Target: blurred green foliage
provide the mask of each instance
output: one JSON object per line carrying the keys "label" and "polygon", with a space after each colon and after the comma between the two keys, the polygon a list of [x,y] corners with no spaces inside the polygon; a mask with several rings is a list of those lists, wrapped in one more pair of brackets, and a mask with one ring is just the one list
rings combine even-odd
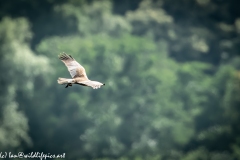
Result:
{"label": "blurred green foliage", "polygon": [[[0,24],[0,68],[1,72],[0,81],[1,88],[0,93],[0,151],[22,152],[42,152],[56,154],[66,153],[66,158],[71,160],[84,159],[108,160],[112,159],[127,160],[143,160],[147,159],[156,160],[195,160],[231,160],[240,159],[240,129],[238,123],[240,119],[240,63],[238,41],[239,43],[239,19],[227,12],[236,2],[232,0],[226,3],[204,0],[187,0],[182,2],[161,0],[123,1],[121,7],[117,6],[118,1],[80,1],[72,0],[66,1],[44,0],[41,4],[36,1],[1,1]],[[98,90],[74,85],[66,89],[56,83],[57,77],[70,77],[66,68],[57,57],[60,52],[65,52],[71,55],[84,66],[90,79],[103,82],[107,85]],[[15,8],[13,4],[19,4],[19,9]],[[221,13],[215,14],[221,9]]]}

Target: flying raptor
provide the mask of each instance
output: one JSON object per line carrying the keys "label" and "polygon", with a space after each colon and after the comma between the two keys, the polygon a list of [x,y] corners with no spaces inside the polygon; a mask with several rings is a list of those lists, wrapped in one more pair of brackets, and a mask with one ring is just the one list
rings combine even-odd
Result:
{"label": "flying raptor", "polygon": [[79,64],[71,55],[67,55],[66,53],[63,53],[58,56],[61,61],[65,64],[69,71],[72,78],[73,79],[62,78],[58,78],[58,84],[67,84],[65,88],[69,87],[67,86],[72,86],[72,84],[78,84],[84,86],[92,87],[93,89],[97,89],[106,84],[98,82],[97,81],[93,81],[89,80],[85,71],[84,67]]}

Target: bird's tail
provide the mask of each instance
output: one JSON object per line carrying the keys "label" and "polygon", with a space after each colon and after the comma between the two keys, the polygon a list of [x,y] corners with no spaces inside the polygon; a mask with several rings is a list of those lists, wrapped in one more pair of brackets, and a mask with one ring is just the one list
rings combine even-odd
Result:
{"label": "bird's tail", "polygon": [[57,82],[58,80],[58,84],[65,84],[74,83],[74,80],[72,79],[62,78],[58,78]]}

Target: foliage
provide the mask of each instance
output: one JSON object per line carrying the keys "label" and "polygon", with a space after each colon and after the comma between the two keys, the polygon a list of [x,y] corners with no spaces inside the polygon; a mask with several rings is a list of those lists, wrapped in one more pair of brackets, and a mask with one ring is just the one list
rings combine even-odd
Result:
{"label": "foliage", "polygon": [[33,81],[35,77],[48,73],[48,59],[42,56],[36,56],[30,48],[28,42],[31,35],[29,31],[29,25],[25,18],[20,18],[13,21],[11,18],[6,18],[1,21],[0,26],[0,37],[1,45],[0,43],[1,69],[2,74],[1,77],[1,99],[0,104],[1,108],[1,116],[0,141],[2,149],[6,149],[14,147],[19,147],[22,140],[23,141],[29,144],[31,143],[31,139],[28,135],[28,128],[27,119],[22,111],[19,111],[18,98],[18,93],[21,92],[25,94],[25,96],[30,98],[34,95],[33,91],[34,87]]}
{"label": "foliage", "polygon": [[[45,0],[44,3],[48,8],[50,15],[45,21],[41,18],[32,19],[20,18],[15,19],[4,17],[0,23],[0,68],[3,73],[0,77],[1,82],[0,101],[0,140],[1,148],[8,151],[41,152],[56,154],[66,153],[67,159],[108,159],[131,160],[154,159],[158,160],[175,159],[187,160],[196,159],[206,160],[239,159],[240,147],[239,135],[240,75],[240,61],[237,55],[239,49],[235,44],[239,39],[232,40],[232,34],[238,32],[238,23],[229,25],[225,24],[228,19],[223,18],[221,23],[215,19],[208,18],[211,13],[215,14],[214,6],[218,9],[214,1],[193,1],[187,0],[182,3],[183,8],[178,7],[180,2],[160,0],[155,1],[147,0],[139,1],[139,6],[134,10],[130,10],[131,6],[127,8],[125,14],[117,14],[116,1],[79,1],[71,0],[66,2]],[[58,77],[70,77],[66,68],[57,57],[60,52],[65,52],[71,55],[84,66],[90,79],[103,82],[107,85],[98,90],[74,85],[66,89],[62,86],[58,85],[56,81]],[[40,6],[39,11],[44,10],[39,3],[25,1],[26,4]],[[203,24],[195,18],[200,16],[204,19]],[[34,26],[32,35],[29,22]],[[192,14],[188,20],[188,11]],[[32,39],[33,35],[40,40]],[[233,51],[237,54],[233,55],[229,51]],[[48,22],[47,26],[41,21]],[[128,4],[135,5],[135,1]],[[227,4],[235,4],[231,1]],[[223,15],[227,14],[225,9]],[[193,10],[193,5],[197,10]]]}

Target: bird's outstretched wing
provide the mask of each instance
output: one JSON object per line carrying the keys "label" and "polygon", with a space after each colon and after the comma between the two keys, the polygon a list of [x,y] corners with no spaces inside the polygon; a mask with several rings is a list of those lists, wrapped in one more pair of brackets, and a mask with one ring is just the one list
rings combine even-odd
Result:
{"label": "bird's outstretched wing", "polygon": [[58,56],[61,61],[65,64],[68,69],[68,71],[69,71],[72,78],[75,78],[80,77],[84,79],[88,80],[88,78],[85,71],[84,67],[79,64],[71,55],[67,55],[66,53],[63,53]]}
{"label": "bird's outstretched wing", "polygon": [[77,83],[84,86],[88,86],[94,88],[92,89],[97,89],[106,84],[95,81],[87,80],[89,81],[82,81],[79,83]]}

